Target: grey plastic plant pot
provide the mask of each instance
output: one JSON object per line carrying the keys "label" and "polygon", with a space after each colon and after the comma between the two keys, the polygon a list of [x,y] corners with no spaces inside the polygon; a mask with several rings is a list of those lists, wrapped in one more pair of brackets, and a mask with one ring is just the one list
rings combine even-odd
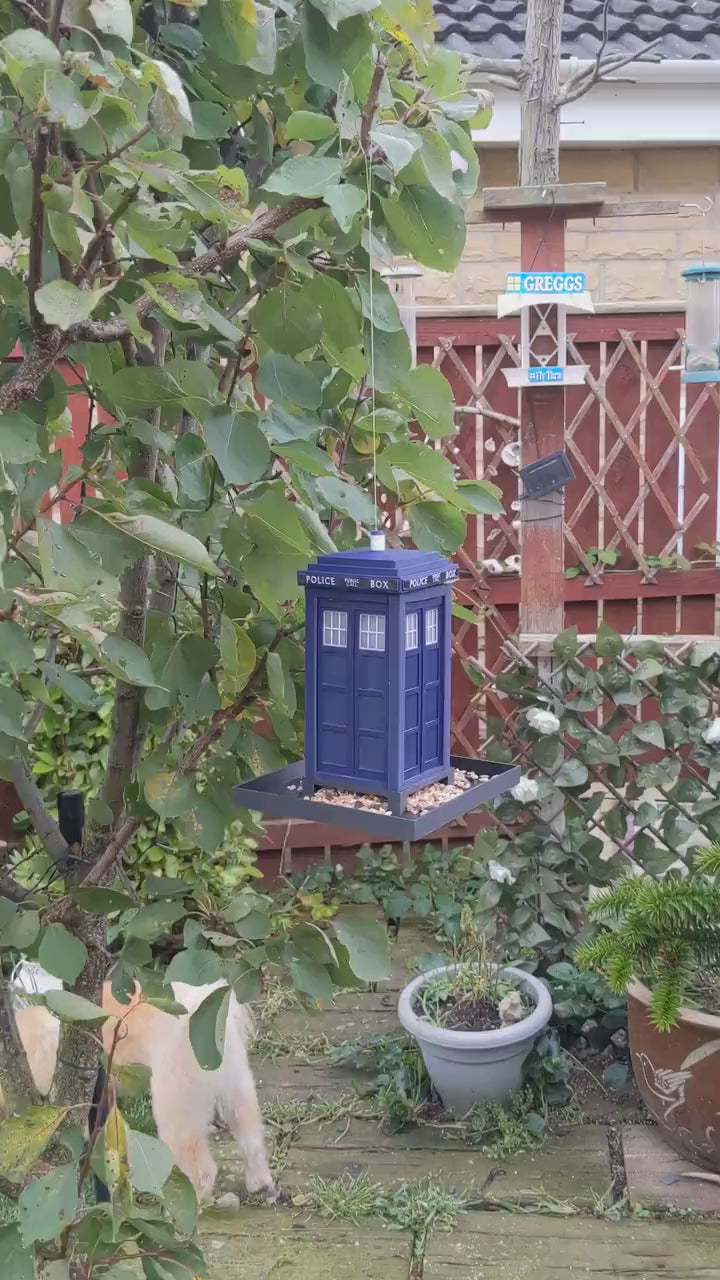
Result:
{"label": "grey plastic plant pot", "polygon": [[414,1006],[417,993],[429,978],[456,971],[457,965],[436,968],[421,975],[405,987],[399,998],[398,1015],[403,1028],[417,1041],[430,1077],[446,1109],[456,1116],[465,1116],[476,1104],[487,1101],[500,1102],[521,1088],[523,1065],[536,1039],[550,1020],[553,1004],[549,991],[539,979],[516,968],[507,967],[502,970],[502,978],[511,979],[535,1002],[535,1009],[520,1022],[494,1030],[475,1032],[448,1030],[433,1025],[415,1015]]}

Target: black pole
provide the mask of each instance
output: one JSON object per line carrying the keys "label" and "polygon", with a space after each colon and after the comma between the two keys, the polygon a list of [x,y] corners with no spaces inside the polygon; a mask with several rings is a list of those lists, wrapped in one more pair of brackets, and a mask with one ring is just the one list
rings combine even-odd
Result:
{"label": "black pole", "polygon": [[[61,791],[57,798],[58,822],[61,833],[71,850],[78,851],[82,848],[84,836],[85,814],[83,794],[76,790]],[[96,1077],[92,1101],[88,1115],[89,1136],[91,1140],[94,1133],[105,1124],[108,1112],[107,1103],[107,1075],[101,1062]],[[108,1187],[94,1174],[94,1181],[97,1203],[109,1203],[111,1199]]]}

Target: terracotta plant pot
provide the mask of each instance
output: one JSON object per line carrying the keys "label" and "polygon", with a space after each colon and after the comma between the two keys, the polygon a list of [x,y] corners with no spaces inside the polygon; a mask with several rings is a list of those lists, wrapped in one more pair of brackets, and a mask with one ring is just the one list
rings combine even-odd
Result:
{"label": "terracotta plant pot", "polygon": [[720,1172],[720,1017],[683,1007],[680,1011],[678,1025],[667,1032],[656,1031],[647,1016],[652,993],[640,982],[633,982],[628,991],[628,1027],[633,1070],[642,1098],[668,1144],[689,1160]]}

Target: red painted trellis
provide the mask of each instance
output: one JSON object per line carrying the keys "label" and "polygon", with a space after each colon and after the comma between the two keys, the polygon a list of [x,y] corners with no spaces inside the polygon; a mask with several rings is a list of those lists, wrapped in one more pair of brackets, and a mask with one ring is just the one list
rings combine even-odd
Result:
{"label": "red painted trellis", "polygon": [[[565,524],[566,564],[582,572],[565,583],[565,625],[577,624],[580,633],[594,633],[601,618],[620,631],[660,634],[714,634],[720,575],[713,556],[697,544],[716,542],[718,515],[718,443],[720,436],[720,396],[715,386],[683,387],[678,373],[683,317],[679,314],[571,317],[571,358],[590,367],[585,386],[566,389],[566,447],[577,476],[566,492]],[[501,460],[501,446],[517,438],[518,393],[508,388],[500,367],[517,361],[517,329],[504,320],[464,318],[422,319],[419,328],[419,358],[439,366],[452,383],[457,403],[474,411],[459,417],[460,432],[451,454],[464,476],[489,476],[502,488],[506,515],[469,521],[467,541],[457,556],[464,571],[458,597],[477,615],[478,625],[456,622],[453,727],[460,749],[478,748],[484,735],[474,686],[462,663],[476,657],[490,671],[503,665],[502,642],[517,631],[521,581],[515,572],[492,577],[479,566],[483,559],[503,560],[521,549],[512,506],[518,492],[516,473]],[[681,553],[694,564],[691,570],[658,568],[655,559]],[[587,555],[591,547],[613,550],[619,557],[611,569]]]}

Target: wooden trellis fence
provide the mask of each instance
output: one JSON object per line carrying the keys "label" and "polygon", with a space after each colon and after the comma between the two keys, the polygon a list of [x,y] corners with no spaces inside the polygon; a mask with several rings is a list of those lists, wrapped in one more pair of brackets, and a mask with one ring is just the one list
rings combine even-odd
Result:
{"label": "wooden trellis fence", "polygon": [[[565,564],[580,571],[565,583],[565,624],[591,636],[602,619],[622,634],[703,636],[715,634],[720,573],[712,547],[718,536],[718,455],[720,439],[720,390],[715,386],[683,386],[679,372],[683,315],[670,313],[570,317],[570,358],[590,367],[585,385],[567,388],[566,448],[577,476],[565,491]],[[458,407],[458,435],[444,445],[462,478],[489,477],[503,489],[504,514],[497,518],[468,518],[467,539],[456,555],[462,575],[455,598],[475,616],[475,622],[457,619],[454,627],[453,730],[456,747],[464,754],[476,754],[486,739],[488,718],[507,716],[507,704],[498,698],[488,677],[482,697],[467,667],[474,660],[490,677],[509,663],[505,642],[517,635],[520,588],[518,571],[490,574],[481,562],[519,556],[521,539],[517,473],[502,457],[502,449],[518,439],[518,392],[508,387],[501,368],[518,362],[516,322],[474,317],[420,319],[418,327],[418,359],[437,365],[451,382]],[[268,847],[326,851],[356,844],[354,836],[309,824],[281,825],[270,833]],[[680,555],[692,568],[660,567],[659,560]],[[616,554],[612,566],[589,553],[594,549]]]}

